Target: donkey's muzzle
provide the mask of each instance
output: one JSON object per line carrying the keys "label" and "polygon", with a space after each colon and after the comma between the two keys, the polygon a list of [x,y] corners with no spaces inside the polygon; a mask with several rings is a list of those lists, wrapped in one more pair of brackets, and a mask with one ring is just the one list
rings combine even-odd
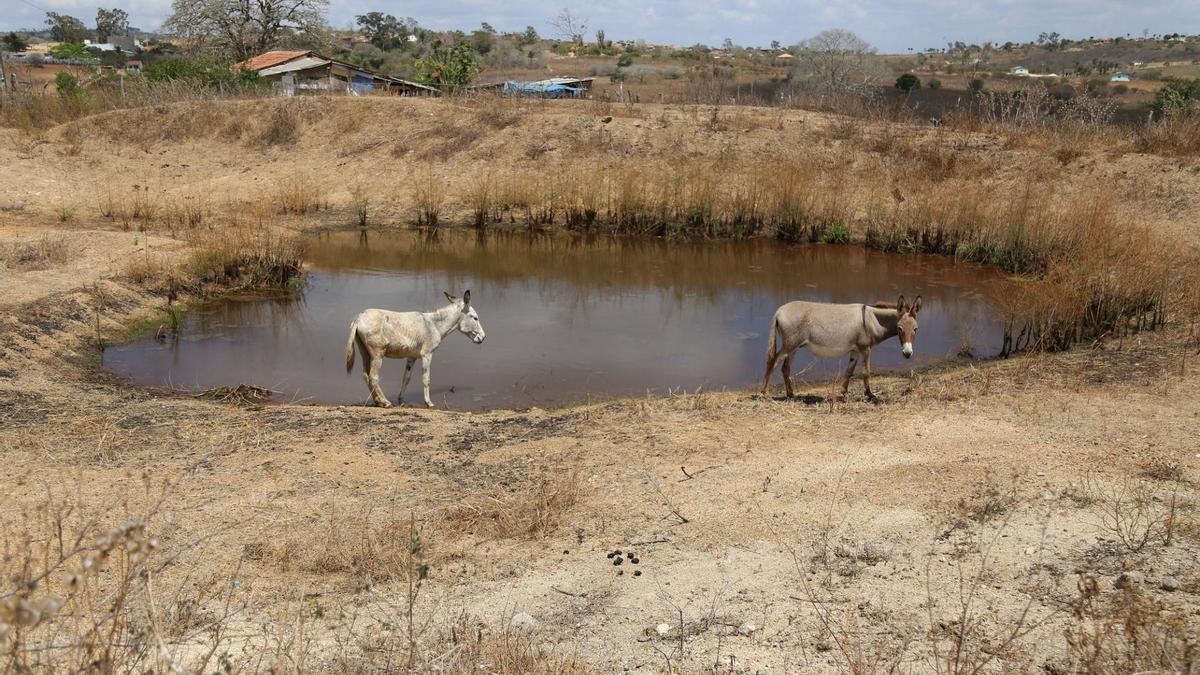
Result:
{"label": "donkey's muzzle", "polygon": [[902,347],[902,353],[905,358],[911,358],[913,353],[913,348],[911,343],[904,343]]}

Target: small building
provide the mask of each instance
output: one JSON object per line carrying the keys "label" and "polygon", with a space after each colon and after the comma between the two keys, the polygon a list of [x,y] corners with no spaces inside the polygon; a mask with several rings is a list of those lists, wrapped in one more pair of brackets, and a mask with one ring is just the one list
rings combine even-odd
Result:
{"label": "small building", "polygon": [[794,55],[788,52],[782,52],[775,56],[776,60],[782,63],[790,63],[795,59]]}
{"label": "small building", "polygon": [[125,72],[129,74],[134,74],[142,72],[143,64],[141,60],[130,60],[125,62]]}
{"label": "small building", "polygon": [[107,42],[101,43],[94,42],[89,39],[85,39],[83,43],[86,48],[104,52],[120,51],[126,53],[134,53],[142,50],[142,46],[141,42],[131,36],[110,36]]}
{"label": "small building", "polygon": [[1028,68],[1021,66],[1014,66],[1009,69],[1009,74],[1015,76],[1027,77],[1031,74]]}
{"label": "small building", "polygon": [[591,90],[594,78],[590,77],[554,77],[531,82],[510,81],[472,86],[470,90],[481,91],[493,91],[516,97],[545,98],[581,98],[586,96]]}
{"label": "small building", "polygon": [[1131,80],[1129,73],[1119,72],[1110,77],[1110,82],[1130,82]]}
{"label": "small building", "polygon": [[262,77],[276,83],[285,95],[291,96],[297,93],[345,93],[353,95],[364,95],[374,93],[383,93],[406,96],[429,96],[438,94],[437,88],[377,73],[324,56],[312,51],[271,51],[234,65],[234,67],[255,71]]}

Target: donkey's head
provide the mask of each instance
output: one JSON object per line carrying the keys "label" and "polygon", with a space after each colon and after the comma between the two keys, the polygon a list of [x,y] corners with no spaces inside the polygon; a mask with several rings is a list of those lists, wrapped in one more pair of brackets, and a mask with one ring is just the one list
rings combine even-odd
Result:
{"label": "donkey's head", "polygon": [[478,315],[475,310],[470,304],[470,291],[466,290],[461,300],[447,292],[444,293],[448,301],[458,306],[460,314],[458,325],[458,330],[462,332],[476,344],[481,344],[485,338],[485,332],[482,326]]}
{"label": "donkey's head", "polygon": [[918,329],[917,315],[922,307],[922,298],[919,294],[913,304],[908,304],[905,297],[901,294],[896,306],[898,317],[897,327],[898,337],[902,345],[902,353],[905,358],[911,358]]}

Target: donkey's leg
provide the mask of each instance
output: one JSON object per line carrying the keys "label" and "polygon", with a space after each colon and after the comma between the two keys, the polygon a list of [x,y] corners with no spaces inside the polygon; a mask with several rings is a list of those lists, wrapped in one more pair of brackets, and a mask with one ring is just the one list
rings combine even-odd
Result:
{"label": "donkey's leg", "polygon": [[870,386],[870,368],[871,350],[867,349],[862,352],[863,356],[863,369],[864,391],[867,400],[874,402],[877,401],[877,397],[872,393]]}
{"label": "donkey's leg", "polygon": [[771,376],[773,372],[780,354],[776,352],[773,352],[768,355],[761,394],[764,397],[768,395],[769,384]]}
{"label": "donkey's leg", "polygon": [[424,399],[426,406],[433,409],[434,405],[430,397],[429,387],[430,379],[430,371],[432,356],[431,354],[422,355],[422,376]]}
{"label": "donkey's leg", "polygon": [[406,362],[405,370],[398,398],[398,404],[403,406],[403,402],[404,394],[409,383],[412,369],[416,360],[410,357]]}
{"label": "donkey's leg", "polygon": [[370,365],[365,377],[373,399],[376,405],[386,408],[391,407],[390,403],[380,387],[379,382],[379,373],[383,359],[382,352],[370,352]]}
{"label": "donkey's leg", "polygon": [[782,365],[782,373],[785,385],[787,399],[790,399],[794,397],[793,385],[791,375],[791,366],[792,360],[796,352],[794,351],[785,354]]}
{"label": "donkey's leg", "polygon": [[842,390],[838,400],[845,400],[848,390],[849,383],[853,376],[857,363],[859,353],[853,350],[850,354],[848,365],[843,379]]}

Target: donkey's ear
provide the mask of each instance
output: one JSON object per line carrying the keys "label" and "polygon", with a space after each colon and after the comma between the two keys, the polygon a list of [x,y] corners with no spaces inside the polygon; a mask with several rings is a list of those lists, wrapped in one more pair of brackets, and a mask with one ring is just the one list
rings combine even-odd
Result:
{"label": "donkey's ear", "polygon": [[457,297],[453,295],[448,292],[444,291],[444,294],[446,298],[449,302],[455,302],[457,299]]}
{"label": "donkey's ear", "polygon": [[918,295],[915,300],[911,312],[914,316],[918,314],[921,309],[922,305],[922,296]]}
{"label": "donkey's ear", "polygon": [[470,305],[470,300],[471,294],[469,289],[464,292],[463,299],[464,307]]}
{"label": "donkey's ear", "polygon": [[897,302],[896,307],[898,314],[902,314],[907,310],[906,304],[906,300],[904,295],[900,295]]}

